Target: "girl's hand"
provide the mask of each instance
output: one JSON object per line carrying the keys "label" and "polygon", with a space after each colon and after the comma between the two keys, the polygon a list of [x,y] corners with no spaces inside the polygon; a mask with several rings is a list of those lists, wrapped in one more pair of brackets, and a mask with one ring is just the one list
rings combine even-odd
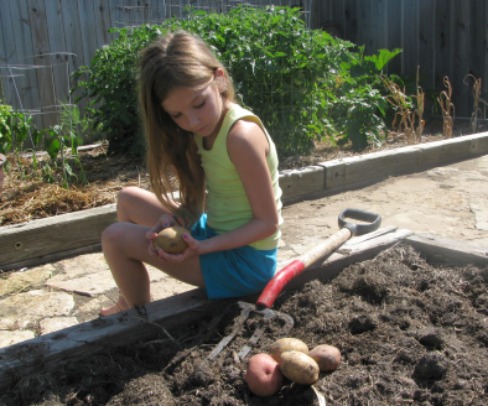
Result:
{"label": "girl's hand", "polygon": [[159,232],[164,229],[172,226],[177,225],[175,219],[171,214],[167,213],[161,216],[155,226],[152,227],[146,234],[146,238],[150,240],[154,240]]}
{"label": "girl's hand", "polygon": [[151,241],[150,247],[150,251],[151,255],[155,255],[165,262],[177,263],[181,263],[194,256],[199,255],[200,241],[195,239],[188,233],[184,233],[183,238],[189,246],[180,254],[171,254],[158,247],[155,247]]}
{"label": "girl's hand", "polygon": [[176,225],[176,221],[172,215],[167,213],[161,216],[155,226],[154,226],[146,232],[146,239],[148,239],[149,243],[148,251],[151,256],[157,255],[153,242],[156,237],[160,231],[166,228]]}

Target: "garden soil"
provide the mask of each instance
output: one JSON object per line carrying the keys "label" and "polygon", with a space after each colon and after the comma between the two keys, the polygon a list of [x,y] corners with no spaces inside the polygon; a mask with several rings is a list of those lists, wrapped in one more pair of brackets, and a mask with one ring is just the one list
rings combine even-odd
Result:
{"label": "garden soil", "polygon": [[[487,405],[488,398],[488,270],[470,266],[461,268],[433,267],[409,246],[399,245],[380,253],[376,258],[346,267],[333,281],[314,280],[294,291],[288,291],[275,303],[275,309],[293,316],[295,323],[288,335],[303,340],[310,348],[325,343],[339,347],[343,361],[335,372],[322,374],[314,387],[325,399],[328,405],[381,405],[404,404],[431,405]],[[41,373],[26,377],[7,395],[0,397],[0,403],[6,405],[32,404],[51,405],[318,405],[315,392],[310,386],[298,385],[286,380],[277,395],[265,398],[252,395],[243,379],[247,360],[241,361],[236,354],[262,320],[259,316],[251,317],[242,328],[242,333],[212,361],[206,358],[222,336],[229,333],[237,318],[238,308],[232,304],[223,312],[203,318],[196,323],[173,331],[163,331],[152,339],[119,348],[111,348],[102,353],[67,363],[49,374]],[[251,353],[266,352],[270,344],[282,335],[282,326],[276,322],[271,322],[257,347]]]}

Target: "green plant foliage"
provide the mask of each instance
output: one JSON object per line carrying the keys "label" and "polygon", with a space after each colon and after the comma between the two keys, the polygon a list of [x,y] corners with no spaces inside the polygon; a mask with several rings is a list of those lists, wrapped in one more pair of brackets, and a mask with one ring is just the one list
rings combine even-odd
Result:
{"label": "green plant foliage", "polygon": [[9,104],[0,103],[0,153],[6,154],[16,148],[22,148],[24,142],[28,139],[31,126],[32,117],[16,111]]}
{"label": "green plant foliage", "polygon": [[109,45],[98,49],[89,66],[83,66],[73,75],[79,79],[75,90],[81,93],[81,98],[87,97],[90,101],[90,105],[87,111],[92,121],[93,131],[110,141],[110,153],[125,152],[143,153],[143,142],[140,136],[136,92],[136,61],[138,52],[162,32],[156,27],[143,26],[137,29],[124,28],[111,30],[118,33],[118,38]]}
{"label": "green plant foliage", "polygon": [[[85,185],[87,181],[82,163],[79,157],[78,148],[82,143],[83,137],[79,127],[82,126],[79,110],[76,106],[64,105],[61,117],[61,124],[55,125],[42,131],[42,136],[44,147],[50,158],[50,162],[44,163],[42,170],[42,175],[45,181],[51,183],[60,182],[64,188],[68,188],[70,184],[75,183]],[[76,170],[72,167],[74,163]]]}
{"label": "green plant foliage", "polygon": [[[61,123],[52,127],[39,130],[32,125],[32,117],[14,110],[10,105],[0,103],[0,152],[5,154],[10,153],[15,157],[15,161],[22,174],[26,173],[25,166],[25,160],[21,158],[23,154],[32,153],[32,166],[31,177],[37,177],[39,170],[44,180],[51,183],[60,182],[66,189],[71,183],[86,184],[86,177],[77,150],[83,140],[83,134],[82,129],[86,126],[86,122],[81,117],[77,106],[62,105]],[[50,160],[39,161],[37,151],[46,150]],[[77,168],[76,172],[72,167],[73,163]],[[67,155],[67,149],[71,152]]]}
{"label": "green plant foliage", "polygon": [[349,42],[335,38],[323,31],[307,29],[298,9],[273,7],[265,8],[238,7],[225,14],[194,12],[188,20],[170,19],[159,25],[117,29],[118,38],[109,45],[98,50],[89,66],[82,67],[76,74],[78,81],[76,90],[91,101],[90,113],[97,130],[109,139],[109,152],[142,152],[142,147],[136,99],[136,59],[140,50],[159,35],[181,29],[197,34],[212,46],[216,54],[229,69],[241,102],[261,117],[274,139],[281,157],[310,152],[316,140],[325,137],[338,144],[351,142],[354,149],[361,149],[373,142],[381,142],[385,128],[383,117],[387,106],[382,95],[383,86],[379,76],[385,66],[399,51],[382,50],[376,55],[365,57],[362,49]]}

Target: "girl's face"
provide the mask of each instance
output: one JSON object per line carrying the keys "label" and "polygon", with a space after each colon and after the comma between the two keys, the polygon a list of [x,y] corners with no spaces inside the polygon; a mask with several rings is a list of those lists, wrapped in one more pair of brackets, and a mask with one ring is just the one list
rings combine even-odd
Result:
{"label": "girl's face", "polygon": [[182,87],[173,89],[162,103],[162,107],[170,116],[179,127],[185,130],[204,137],[214,135],[218,129],[224,108],[223,99],[221,95],[216,81],[212,81],[209,85],[202,89],[197,89]]}

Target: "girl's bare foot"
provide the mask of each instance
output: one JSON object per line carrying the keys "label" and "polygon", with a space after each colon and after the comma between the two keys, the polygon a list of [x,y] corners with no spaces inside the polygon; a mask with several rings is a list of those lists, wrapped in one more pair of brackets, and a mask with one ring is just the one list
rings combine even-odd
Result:
{"label": "girl's bare foot", "polygon": [[118,301],[112,306],[106,308],[102,308],[99,313],[99,315],[104,317],[112,315],[129,309],[129,306],[125,300],[122,296],[119,296]]}

